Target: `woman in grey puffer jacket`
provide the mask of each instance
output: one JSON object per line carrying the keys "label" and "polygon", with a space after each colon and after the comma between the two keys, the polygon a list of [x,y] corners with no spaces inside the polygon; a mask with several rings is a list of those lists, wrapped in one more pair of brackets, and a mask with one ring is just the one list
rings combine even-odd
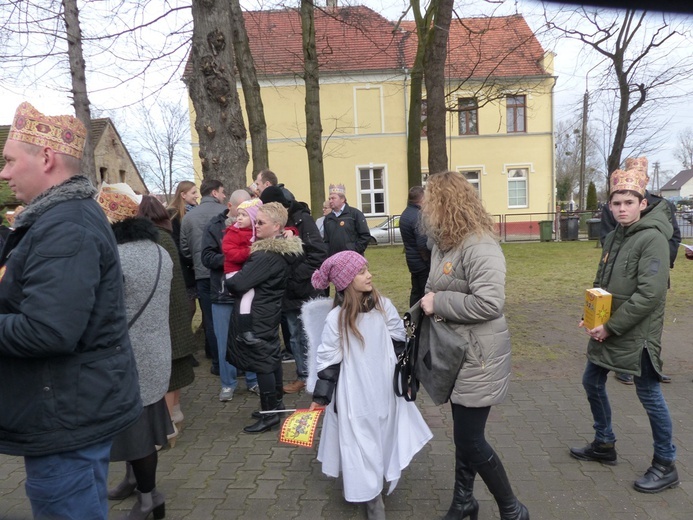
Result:
{"label": "woman in grey puffer jacket", "polygon": [[497,502],[502,520],[529,520],[529,513],[514,494],[501,461],[485,438],[485,428],[491,405],[502,402],[507,392],[511,367],[509,333],[503,312],[505,296],[505,260],[501,249],[496,240],[493,220],[484,208],[475,190],[460,173],[449,171],[432,175],[427,182],[422,212],[426,234],[435,242],[431,254],[431,267],[425,295],[421,301],[421,308],[428,315],[434,314],[446,319],[460,334],[460,342],[468,343],[468,347],[451,395],[455,448],[455,483],[453,501],[443,520],[477,519],[479,505],[473,496],[473,486],[476,474],[480,475]]}

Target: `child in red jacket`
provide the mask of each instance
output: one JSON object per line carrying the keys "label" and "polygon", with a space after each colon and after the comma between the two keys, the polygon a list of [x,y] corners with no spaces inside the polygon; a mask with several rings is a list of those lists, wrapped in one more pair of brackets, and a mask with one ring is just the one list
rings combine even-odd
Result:
{"label": "child in red jacket", "polygon": [[[230,278],[240,271],[243,265],[250,255],[250,248],[255,239],[255,223],[258,210],[263,204],[260,199],[250,199],[239,204],[236,222],[232,225],[227,227],[222,243],[222,250],[225,256],[224,269],[226,279]],[[252,326],[251,309],[254,296],[254,289],[251,289],[240,298],[240,318],[239,323],[241,329],[237,332],[247,344],[253,344],[259,341],[252,332]]]}

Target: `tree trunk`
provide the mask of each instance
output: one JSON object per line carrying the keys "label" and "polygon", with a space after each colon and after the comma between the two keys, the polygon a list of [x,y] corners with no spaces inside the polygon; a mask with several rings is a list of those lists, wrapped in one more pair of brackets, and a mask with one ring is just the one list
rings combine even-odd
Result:
{"label": "tree trunk", "polygon": [[202,166],[202,178],[207,179],[213,178],[220,180],[228,193],[246,186],[246,169],[249,159],[246,144],[247,135],[241,111],[234,73],[235,63],[231,32],[232,20],[228,2],[223,0],[192,0],[193,32],[191,60],[192,70],[188,80],[189,93],[196,113],[195,126],[199,139],[199,154]]}
{"label": "tree trunk", "polygon": [[422,97],[424,42],[420,40],[417,46],[417,51],[411,72],[410,81],[410,98],[408,128],[407,143],[407,161],[408,183],[409,188],[422,185],[421,154],[421,107]]}
{"label": "tree trunk", "polygon": [[427,39],[424,57],[424,68],[427,104],[427,133],[429,174],[448,170],[448,160],[446,142],[446,113],[445,90],[445,66],[447,55],[447,47],[454,0],[438,0],[434,11],[433,22],[429,30],[431,34]]}
{"label": "tree trunk", "polygon": [[73,103],[77,118],[86,126],[86,137],[82,162],[82,174],[89,178],[93,184],[97,186],[96,169],[92,142],[90,104],[86,86],[85,61],[82,50],[82,39],[76,0],[62,0],[68,47],[68,55],[72,86]]}
{"label": "tree trunk", "polygon": [[308,158],[310,185],[310,204],[312,213],[315,218],[322,216],[322,205],[325,199],[324,172],[322,145],[322,131],[320,109],[319,65],[317,55],[315,38],[314,5],[311,0],[301,0],[301,17],[304,63],[305,99],[306,129],[306,147]]}
{"label": "tree trunk", "polygon": [[267,130],[260,87],[257,79],[256,70],[251,52],[242,12],[239,0],[229,0],[232,22],[233,44],[238,72],[242,84],[251,142],[253,179],[260,170],[269,169],[269,160],[267,138]]}

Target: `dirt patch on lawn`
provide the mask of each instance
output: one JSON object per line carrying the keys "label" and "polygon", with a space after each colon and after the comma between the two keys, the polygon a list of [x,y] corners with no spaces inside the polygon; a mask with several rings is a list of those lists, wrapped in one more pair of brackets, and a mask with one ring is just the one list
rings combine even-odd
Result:
{"label": "dirt patch on lawn", "polygon": [[[509,325],[513,350],[513,377],[530,380],[559,379],[582,373],[586,359],[585,355],[588,339],[586,333],[577,327],[579,316],[566,306],[556,302],[542,302],[529,305],[506,304],[505,312]],[[690,320],[689,313],[673,309],[667,311],[663,336],[663,357],[665,373],[673,376],[693,373],[693,324]]]}

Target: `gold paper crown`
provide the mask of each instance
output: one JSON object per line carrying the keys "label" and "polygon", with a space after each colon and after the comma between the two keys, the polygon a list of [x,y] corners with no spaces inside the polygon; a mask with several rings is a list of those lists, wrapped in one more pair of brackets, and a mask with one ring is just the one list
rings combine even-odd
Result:
{"label": "gold paper crown", "polygon": [[648,178],[648,161],[646,157],[638,157],[636,158],[627,158],[625,161],[625,171],[636,170],[642,172]]}
{"label": "gold paper crown", "polygon": [[336,194],[345,195],[346,192],[345,187],[343,184],[330,184],[329,187],[329,194]]}
{"label": "gold paper crown", "polygon": [[67,115],[57,116],[46,116],[40,112],[27,102],[22,102],[16,110],[13,122],[7,138],[14,140],[42,147],[49,147],[58,153],[65,154],[81,160],[86,137],[86,129],[82,122],[75,118]]}
{"label": "gold paper crown", "polygon": [[111,223],[118,222],[137,215],[141,198],[127,184],[121,183],[110,185],[104,182],[97,196],[97,200]]}
{"label": "gold paper crown", "polygon": [[637,192],[643,196],[645,195],[648,179],[645,173],[637,169],[627,170],[619,170],[612,172],[610,179],[611,193],[622,190],[629,190]]}

